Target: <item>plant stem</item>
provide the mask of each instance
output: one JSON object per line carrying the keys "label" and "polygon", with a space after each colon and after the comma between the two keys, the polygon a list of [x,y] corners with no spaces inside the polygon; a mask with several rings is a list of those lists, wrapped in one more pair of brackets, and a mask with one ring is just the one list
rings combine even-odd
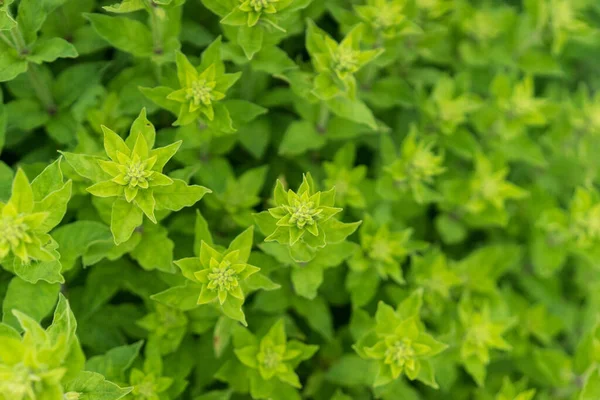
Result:
{"label": "plant stem", "polygon": [[28,74],[30,82],[38,98],[43,104],[47,111],[52,114],[55,113],[57,108],[55,103],[51,92],[49,88],[43,80],[39,73],[38,66],[30,63],[28,69]]}
{"label": "plant stem", "polygon": [[163,76],[163,71],[162,64],[154,63],[154,71],[158,84],[161,84]]}
{"label": "plant stem", "polygon": [[[0,32],[0,38],[12,48],[16,49],[19,54],[21,55],[26,47],[25,41],[21,33],[18,24],[9,31],[12,39],[12,41],[3,33],[5,32]],[[12,18],[12,13],[9,5],[5,10],[9,18]]]}
{"label": "plant stem", "polygon": [[321,102],[318,120],[316,128],[321,133],[325,133],[329,119],[330,115],[329,109],[326,104],[325,102]]}
{"label": "plant stem", "polygon": [[10,33],[14,44],[16,49],[20,55],[26,54],[28,51],[26,43],[22,34],[20,30],[19,26],[15,26],[14,28],[10,30]]}
{"label": "plant stem", "polygon": [[0,32],[0,40],[1,40],[6,43],[9,47],[14,48],[15,48],[15,46],[9,38],[2,32]]}
{"label": "plant stem", "polygon": [[156,5],[153,2],[150,10],[151,18],[150,23],[152,31],[153,40],[154,48],[154,53],[158,55],[162,54],[164,50],[162,41],[163,37],[162,25],[161,18],[158,14],[160,12],[165,12]]}

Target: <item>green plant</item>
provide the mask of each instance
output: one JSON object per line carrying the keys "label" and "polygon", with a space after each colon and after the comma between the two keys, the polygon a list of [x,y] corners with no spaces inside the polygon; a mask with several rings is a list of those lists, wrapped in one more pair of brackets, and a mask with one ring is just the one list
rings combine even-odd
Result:
{"label": "green plant", "polygon": [[0,400],[374,400],[600,400],[600,191],[600,81],[595,73],[600,52],[600,5],[589,0],[0,0]]}

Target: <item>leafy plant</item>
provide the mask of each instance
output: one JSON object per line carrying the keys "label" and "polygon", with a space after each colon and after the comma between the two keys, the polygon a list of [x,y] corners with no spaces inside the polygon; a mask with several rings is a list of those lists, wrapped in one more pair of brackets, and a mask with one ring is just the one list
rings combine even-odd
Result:
{"label": "leafy plant", "polygon": [[600,81],[595,73],[600,53],[600,6],[594,0],[0,0],[0,400],[351,400],[600,400],[600,251]]}

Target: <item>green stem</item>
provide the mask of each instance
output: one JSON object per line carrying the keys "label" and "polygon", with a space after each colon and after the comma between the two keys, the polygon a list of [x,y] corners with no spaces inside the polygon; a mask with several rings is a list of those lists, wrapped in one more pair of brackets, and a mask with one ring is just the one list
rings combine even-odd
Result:
{"label": "green stem", "polygon": [[[26,54],[28,52],[27,45],[21,31],[19,26],[17,25],[11,29],[10,32],[14,44],[16,49],[20,55]],[[10,17],[10,12],[9,15]]]}
{"label": "green stem", "polygon": [[153,2],[150,11],[151,17],[151,21],[150,21],[152,32],[154,48],[154,53],[158,55],[162,54],[164,50],[162,41],[163,37],[162,24],[158,15],[159,12],[164,11],[160,9]]}
{"label": "green stem", "polygon": [[255,92],[254,87],[256,80],[252,78],[252,71],[250,63],[245,63],[242,68],[242,76],[246,77],[246,79],[242,79],[240,84],[241,88],[240,93],[241,91],[241,97],[246,100],[251,101],[252,97]]}
{"label": "green stem", "polygon": [[373,64],[369,64],[365,66],[366,72],[365,77],[365,81],[362,85],[364,89],[369,90],[373,84],[378,75],[378,68]]}
{"label": "green stem", "polygon": [[[3,32],[0,32],[2,40],[6,42],[11,47],[16,49],[19,54],[23,53],[24,49],[26,49],[26,44],[18,25],[16,25],[9,31],[12,39],[12,43],[7,36],[5,36]],[[6,12],[9,18],[12,18],[12,15],[10,7],[6,7]]]}
{"label": "green stem", "polygon": [[11,40],[2,32],[0,32],[0,40],[1,40],[6,43],[9,47],[14,48],[15,48],[15,46]]}
{"label": "green stem", "polygon": [[330,114],[329,108],[328,108],[326,103],[325,102],[321,102],[318,120],[317,125],[317,130],[321,133],[325,133],[329,120]]}
{"label": "green stem", "polygon": [[162,64],[154,63],[154,71],[158,84],[161,84],[163,76],[163,71]]}
{"label": "green stem", "polygon": [[39,99],[43,104],[48,112],[52,113],[56,112],[56,105],[54,101],[53,97],[49,88],[43,80],[39,72],[37,65],[30,63],[28,69],[28,74],[30,82],[36,94]]}
{"label": "green stem", "polygon": [[10,30],[10,33],[16,48],[19,54],[23,54],[26,50],[26,45],[18,26]]}

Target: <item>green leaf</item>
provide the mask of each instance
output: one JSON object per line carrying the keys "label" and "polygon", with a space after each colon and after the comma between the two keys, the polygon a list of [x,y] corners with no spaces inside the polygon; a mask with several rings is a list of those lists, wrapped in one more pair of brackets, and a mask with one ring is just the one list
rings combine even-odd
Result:
{"label": "green leaf", "polygon": [[315,263],[311,262],[305,266],[293,268],[291,276],[295,292],[299,295],[309,299],[314,299],[317,294],[317,290],[323,281],[323,268]]}
{"label": "green leaf", "polygon": [[155,88],[141,87],[139,88],[142,94],[147,98],[160,107],[167,110],[176,116],[179,114],[181,104],[175,101],[167,99],[167,95],[168,97],[174,90],[168,87],[160,86]]}
{"label": "green leaf", "polygon": [[117,13],[127,13],[136,11],[144,9],[144,2],[141,0],[122,0],[121,2],[108,6],[102,7],[107,11]]}
{"label": "green leaf", "polygon": [[72,181],[67,181],[61,188],[51,193],[45,197],[39,202],[35,204],[34,209],[35,212],[47,212],[48,216],[38,228],[41,232],[48,232],[59,224],[63,219],[67,211],[67,206],[72,194]]}
{"label": "green leaf", "polygon": [[153,225],[147,224],[142,227],[141,241],[130,254],[145,270],[157,270],[170,273],[176,272],[173,263],[173,250],[175,246],[174,242],[169,239],[167,229],[159,225]]}
{"label": "green leaf", "polygon": [[298,68],[296,64],[288,55],[285,51],[276,46],[268,46],[261,49],[254,57],[252,61],[252,65],[253,69],[266,72],[273,75],[281,74],[285,71]]}
{"label": "green leaf", "polygon": [[236,322],[226,317],[220,317],[215,326],[213,334],[213,346],[216,357],[220,358],[229,345],[231,339],[233,328]]}
{"label": "green leaf", "polygon": [[13,267],[15,274],[24,280],[35,285],[39,281],[44,281],[52,284],[57,283],[64,283],[65,279],[61,273],[62,269],[61,263],[59,260],[45,261],[40,262],[36,261],[33,261],[28,264],[25,264],[19,260],[15,259]]}
{"label": "green leaf", "polygon": [[27,60],[37,64],[53,62],[59,58],[76,58],[78,55],[76,48],[72,44],[61,38],[52,38],[48,39],[41,39],[35,42],[30,55],[27,56]]}
{"label": "green leaf", "polygon": [[6,108],[3,103],[3,97],[2,90],[0,90],[0,153],[1,153],[5,143],[6,139],[7,124],[8,118],[6,114]]}
{"label": "green leaf", "polygon": [[312,300],[299,297],[295,297],[292,302],[293,306],[297,313],[305,319],[311,328],[322,335],[326,340],[330,341],[334,339],[333,322],[332,317],[328,305],[322,297],[318,297]]}
{"label": "green leaf", "polygon": [[0,11],[0,31],[9,31],[13,29],[16,25],[16,22],[12,16],[11,16],[7,13],[3,11]]}
{"label": "green leaf", "polygon": [[38,31],[40,30],[48,15],[63,4],[68,0],[22,0],[19,5],[17,15],[17,24],[24,37],[24,40],[28,45],[36,40]]}
{"label": "green leaf", "polygon": [[263,42],[264,33],[263,29],[257,26],[253,27],[241,26],[238,32],[238,38],[237,36],[238,43],[242,48],[247,58],[250,60],[261,50]]}
{"label": "green leaf", "polygon": [[81,176],[93,181],[101,181],[110,179],[111,177],[104,172],[97,162],[103,158],[82,154],[64,152],[60,152],[65,158],[68,164]]}
{"label": "green leaf", "polygon": [[598,369],[596,367],[588,377],[585,382],[583,389],[579,397],[579,400],[594,400],[599,398],[600,394],[600,374]]}
{"label": "green leaf", "polygon": [[378,126],[374,116],[369,108],[365,104],[358,100],[352,100],[341,97],[337,97],[326,101],[327,105],[333,113],[343,118],[362,124],[366,125],[373,130],[377,130]]}
{"label": "green leaf", "polygon": [[[198,303],[197,303],[201,290],[201,286],[194,283],[188,283],[184,286],[178,286],[170,288],[164,291],[151,296],[152,299],[169,306],[186,311],[194,309],[198,307]],[[232,296],[228,296],[229,299]]]}
{"label": "green leaf", "polygon": [[99,14],[84,14],[85,18],[90,21],[95,31],[105,40],[117,49],[130,53],[137,57],[150,57],[153,53],[153,45],[152,34],[148,28],[141,22],[125,17],[115,17]]}
{"label": "green leaf", "polygon": [[60,260],[63,270],[67,271],[74,267],[77,259],[85,255],[89,248],[97,244],[108,243],[113,247],[114,244],[111,232],[108,226],[96,221],[77,221],[62,226],[52,232],[53,237],[59,245],[60,252],[61,256]]}
{"label": "green leaf", "polygon": [[139,341],[135,343],[114,348],[110,350],[105,354],[90,358],[86,363],[86,370],[102,375],[110,380],[121,381],[125,380],[125,373],[139,356],[140,350],[143,344],[143,341]]}
{"label": "green leaf", "polygon": [[13,50],[8,48],[2,43],[0,43],[0,82],[10,81],[14,79],[21,74],[27,71],[28,67],[28,62],[20,58],[15,54]]}
{"label": "green leaf", "polygon": [[309,150],[314,150],[319,149],[325,145],[326,141],[325,137],[317,131],[314,125],[308,121],[295,121],[290,124],[285,133],[279,148],[279,154],[292,156],[302,154]]}
{"label": "green leaf", "polygon": [[33,191],[32,190],[28,179],[23,170],[19,168],[15,176],[12,187],[11,197],[9,201],[19,212],[25,213],[29,213],[33,211],[34,205]]}
{"label": "green leaf", "polygon": [[246,263],[250,255],[253,243],[253,238],[254,228],[255,227],[251,226],[238,235],[229,245],[228,252],[239,251],[238,262],[242,263]]}
{"label": "green leaf", "polygon": [[156,202],[156,210],[165,209],[173,211],[178,211],[185,207],[193,206],[197,202],[207,193],[211,193],[211,190],[202,186],[194,185],[189,185],[185,182],[179,179],[173,179],[173,185],[154,187],[154,195]]}
{"label": "green leaf", "polygon": [[77,329],[77,322],[68,301],[61,292],[58,296],[58,303],[55,310],[52,323],[47,331],[51,340],[58,341],[61,336],[66,337],[65,342],[70,345],[76,338],[75,334]]}
{"label": "green leaf", "polygon": [[70,392],[78,394],[82,399],[91,400],[117,400],[123,398],[133,390],[133,387],[125,388],[121,388],[117,385],[106,380],[105,377],[97,373],[86,371],[81,371],[76,377],[76,378],[66,383],[65,387],[66,395]]}
{"label": "green leaf", "polygon": [[221,17],[223,17],[229,13],[233,8],[239,5],[235,0],[202,0],[202,4],[211,11]]}
{"label": "green leaf", "polygon": [[16,319],[11,310],[19,310],[39,322],[51,312],[57,300],[60,289],[60,285],[56,283],[52,284],[41,281],[34,284],[25,281],[18,277],[14,277],[10,282],[4,299],[2,305],[3,317],[1,321],[21,331],[21,329]]}
{"label": "green leaf", "polygon": [[181,145],[182,141],[178,141],[167,146],[154,149],[150,151],[150,156],[156,156],[157,160],[154,166],[154,170],[161,171],[166,164],[177,152]]}
{"label": "green leaf", "polygon": [[63,186],[63,175],[60,166],[61,158],[59,158],[46,167],[31,183],[32,190],[34,195],[34,199],[37,203],[53,192],[60,190]]}
{"label": "green leaf", "polygon": [[118,245],[128,240],[131,236],[136,228],[142,225],[143,217],[143,211],[133,203],[129,203],[125,200],[119,198],[113,203],[111,215],[111,231],[113,235],[115,243]]}
{"label": "green leaf", "polygon": [[242,309],[243,300],[238,299],[230,295],[229,295],[221,306],[223,313],[228,317],[241,323],[245,326],[247,326],[246,318]]}
{"label": "green leaf", "polygon": [[376,365],[353,354],[345,354],[337,360],[335,364],[331,366],[326,375],[327,380],[335,384],[349,387],[357,385],[371,386],[377,371]]}
{"label": "green leaf", "polygon": [[203,240],[205,242],[212,247],[213,241],[211,232],[207,222],[199,210],[196,210],[196,219],[194,233],[195,231],[194,240],[194,254],[199,255],[200,253],[200,245]]}
{"label": "green leaf", "polygon": [[[133,148],[137,140],[138,134],[141,134],[144,138],[149,149],[153,148],[155,144],[156,131],[154,125],[147,119],[145,107],[144,107],[131,125],[129,137],[127,138],[126,143],[129,148]],[[180,144],[175,143],[165,148],[155,149],[153,153],[150,156],[156,155],[158,159],[155,165],[155,170],[162,171],[162,168],[177,150]],[[171,147],[173,146],[177,147],[174,149]],[[163,153],[166,149],[166,154]]]}

